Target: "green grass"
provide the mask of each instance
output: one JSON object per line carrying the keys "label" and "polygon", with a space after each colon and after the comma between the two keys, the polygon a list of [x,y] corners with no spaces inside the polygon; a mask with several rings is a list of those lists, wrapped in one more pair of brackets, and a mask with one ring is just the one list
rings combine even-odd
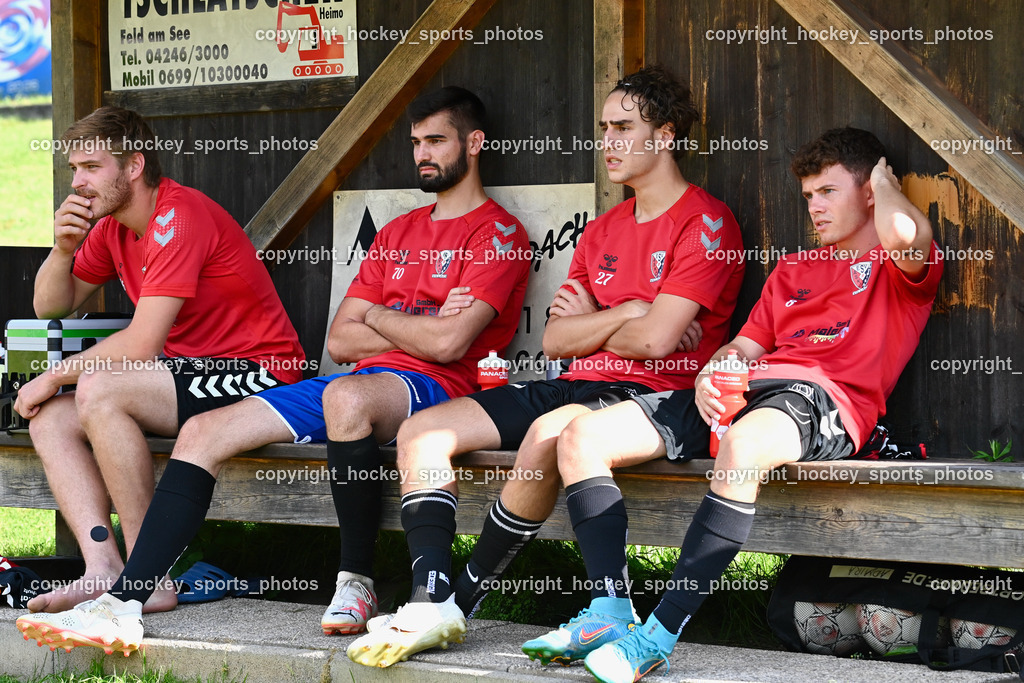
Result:
{"label": "green grass", "polygon": [[0,674],[0,683],[195,683],[226,683],[243,682],[245,678],[231,677],[226,670],[204,679],[197,677],[190,679],[184,679],[176,676],[170,671],[149,669],[144,662],[142,675],[127,672],[110,674],[104,672],[102,659],[96,659],[87,672],[72,672],[52,673],[26,679],[20,679],[4,674]]}
{"label": "green grass", "polygon": [[53,138],[51,121],[47,119],[24,119],[6,112],[0,118],[0,194],[4,199],[4,206],[0,216],[0,246],[51,246],[53,236],[53,203],[52,157],[50,151],[35,151],[29,148],[32,140],[49,140]]}
{"label": "green grass", "polygon": [[55,555],[54,512],[50,510],[38,510],[7,508],[0,508],[0,556],[8,557],[31,556]]}

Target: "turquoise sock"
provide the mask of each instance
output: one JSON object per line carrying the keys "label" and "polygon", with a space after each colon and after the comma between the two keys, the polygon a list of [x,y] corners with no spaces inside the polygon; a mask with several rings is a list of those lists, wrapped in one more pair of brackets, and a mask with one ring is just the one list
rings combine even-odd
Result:
{"label": "turquoise sock", "polygon": [[626,598],[598,597],[591,601],[590,609],[596,612],[622,619],[633,620],[633,609],[630,599]]}
{"label": "turquoise sock", "polygon": [[672,652],[679,636],[667,630],[656,617],[652,614],[644,624],[641,631],[644,636],[655,644],[662,653],[666,655]]}

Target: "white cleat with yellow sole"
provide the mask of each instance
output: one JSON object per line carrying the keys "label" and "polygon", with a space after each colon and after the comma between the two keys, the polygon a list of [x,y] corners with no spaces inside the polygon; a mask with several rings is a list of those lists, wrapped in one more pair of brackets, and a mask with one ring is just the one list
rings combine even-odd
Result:
{"label": "white cleat with yellow sole", "polygon": [[466,632],[466,619],[452,596],[443,603],[418,602],[406,604],[387,622],[378,626],[374,623],[370,632],[354,641],[346,650],[351,661],[367,666],[387,667],[400,661],[406,661],[411,654],[435,647],[446,649],[450,643],[462,643]]}

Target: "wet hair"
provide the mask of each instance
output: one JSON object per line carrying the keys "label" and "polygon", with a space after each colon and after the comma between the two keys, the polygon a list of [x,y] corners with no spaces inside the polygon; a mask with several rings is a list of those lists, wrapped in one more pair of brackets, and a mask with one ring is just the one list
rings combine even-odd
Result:
{"label": "wet hair", "polygon": [[[62,141],[68,143],[79,141],[83,143],[99,139],[103,147],[109,149],[122,170],[134,151],[143,155],[145,162],[143,174],[143,180],[148,187],[157,187],[162,177],[162,171],[158,155],[155,149],[155,136],[145,120],[136,112],[118,107],[104,106],[72,124],[62,136]],[[133,149],[125,153],[124,140],[131,141]]]}
{"label": "wet hair", "polygon": [[870,177],[871,171],[881,157],[887,156],[885,148],[875,135],[867,131],[850,127],[830,129],[815,140],[802,146],[796,153],[791,163],[791,171],[801,180],[807,177],[816,175],[837,164],[841,165],[853,175],[858,184],[863,185]]}
{"label": "wet hair", "polygon": [[455,127],[461,139],[465,139],[468,134],[474,130],[484,130],[486,111],[483,103],[474,93],[457,86],[447,86],[438,90],[422,95],[414,100],[408,107],[408,116],[414,126],[429,117],[441,112],[447,113],[451,124]]}
{"label": "wet hair", "polygon": [[[698,117],[697,110],[691,100],[691,90],[686,82],[676,78],[664,68],[658,65],[651,65],[619,80],[611,93],[622,92],[624,100],[627,97],[637,102],[641,119],[658,128],[668,123],[672,124],[674,131],[674,141],[678,143],[687,137],[691,127]],[[675,158],[681,158],[686,150],[685,146],[678,144],[674,146],[673,153]]]}

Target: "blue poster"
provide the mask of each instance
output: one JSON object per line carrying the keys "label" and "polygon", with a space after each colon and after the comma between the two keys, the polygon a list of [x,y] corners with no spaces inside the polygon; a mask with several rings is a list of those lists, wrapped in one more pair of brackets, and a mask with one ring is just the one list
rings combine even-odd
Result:
{"label": "blue poster", "polygon": [[52,94],[50,14],[50,0],[0,0],[0,98],[21,95]]}

